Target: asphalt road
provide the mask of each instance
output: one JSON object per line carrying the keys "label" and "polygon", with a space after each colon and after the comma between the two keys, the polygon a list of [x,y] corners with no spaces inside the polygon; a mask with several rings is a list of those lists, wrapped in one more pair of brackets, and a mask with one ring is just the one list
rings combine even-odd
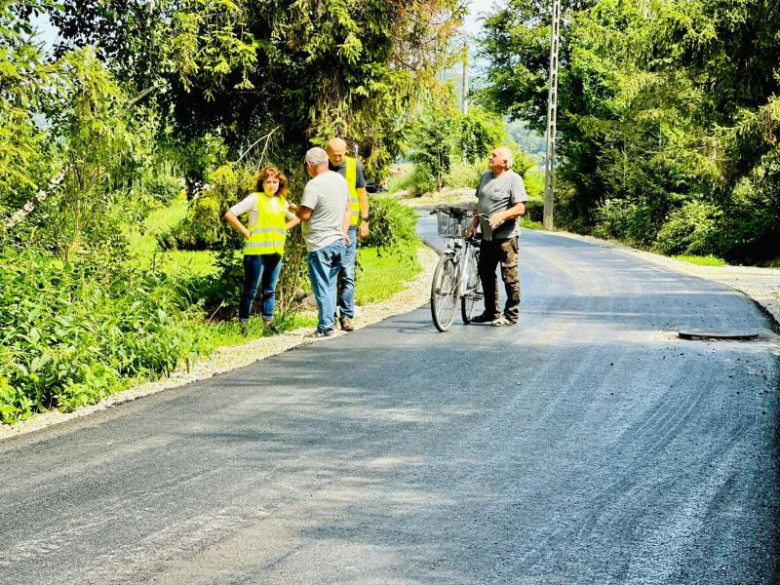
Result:
{"label": "asphalt road", "polygon": [[0,582],[6,585],[205,584],[649,584],[758,585],[778,582],[778,362],[769,339],[746,343],[678,340],[673,333],[684,328],[769,330],[769,323],[748,299],[724,287],[662,269],[596,246],[546,234],[526,232],[521,240],[522,314],[519,328],[456,325],[445,335],[434,330],[427,307],[355,332],[283,354],[237,371],[0,444]]}

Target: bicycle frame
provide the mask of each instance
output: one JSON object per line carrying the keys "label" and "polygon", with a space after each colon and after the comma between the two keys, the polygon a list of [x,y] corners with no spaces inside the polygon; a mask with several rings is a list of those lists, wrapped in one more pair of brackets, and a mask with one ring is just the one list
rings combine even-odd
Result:
{"label": "bicycle frame", "polygon": [[454,239],[452,244],[448,244],[448,246],[443,253],[443,256],[451,256],[457,269],[456,289],[457,293],[456,301],[469,291],[467,290],[471,275],[469,272],[472,269],[476,270],[476,264],[472,268],[472,263],[468,262],[469,254],[473,254],[475,249],[479,249],[475,244],[476,240],[471,237],[461,239]]}

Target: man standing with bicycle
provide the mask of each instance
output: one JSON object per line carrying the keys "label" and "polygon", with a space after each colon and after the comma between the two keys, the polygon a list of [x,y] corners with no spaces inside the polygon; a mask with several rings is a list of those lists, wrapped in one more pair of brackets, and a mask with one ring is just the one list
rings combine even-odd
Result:
{"label": "man standing with bicycle", "polygon": [[[520,286],[518,263],[518,252],[517,219],[524,214],[527,195],[522,178],[512,170],[513,154],[509,148],[499,147],[490,152],[489,171],[482,174],[476,194],[478,198],[478,215],[473,219],[471,231],[475,233],[478,223],[482,232],[482,241],[478,269],[483,288],[485,303],[485,312],[472,320],[477,323],[490,323],[498,327],[515,326],[519,320]],[[507,297],[503,315],[501,314],[497,286],[496,268],[499,263]]]}

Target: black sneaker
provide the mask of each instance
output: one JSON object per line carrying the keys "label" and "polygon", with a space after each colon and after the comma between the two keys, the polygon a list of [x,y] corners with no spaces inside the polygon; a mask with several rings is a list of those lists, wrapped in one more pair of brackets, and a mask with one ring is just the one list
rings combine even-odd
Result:
{"label": "black sneaker", "polygon": [[471,319],[471,322],[476,323],[492,323],[498,319],[499,317],[495,315],[491,315],[487,313],[483,313]]}
{"label": "black sneaker", "polygon": [[323,338],[330,337],[334,335],[334,331],[333,329],[329,329],[327,330],[316,330],[313,335],[314,338]]}
{"label": "black sneaker", "polygon": [[492,325],[496,327],[509,327],[517,325],[517,321],[510,320],[504,316],[502,316],[492,322]]}

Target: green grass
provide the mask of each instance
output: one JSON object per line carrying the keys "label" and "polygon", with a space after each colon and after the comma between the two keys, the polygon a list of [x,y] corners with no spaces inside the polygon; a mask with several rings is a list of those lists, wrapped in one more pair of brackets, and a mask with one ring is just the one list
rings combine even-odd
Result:
{"label": "green grass", "polygon": [[168,231],[186,218],[188,201],[177,198],[170,206],[153,211],[146,219],[140,228],[132,231],[128,235],[128,241],[130,249],[134,254],[137,265],[143,268],[154,266],[171,276],[191,277],[206,276],[215,272],[214,253],[206,251],[160,251],[157,244],[157,236]]}
{"label": "green grass", "polygon": [[356,289],[356,304],[363,305],[384,301],[405,288],[405,284],[411,281],[423,270],[417,258],[417,249],[422,244],[409,244],[400,250],[391,252],[387,251],[380,253],[377,248],[358,248],[358,264],[360,268],[357,276]]}
{"label": "green grass", "polygon": [[[222,322],[203,325],[203,346],[207,354],[219,347],[236,346],[258,338],[271,336],[265,328],[261,318],[256,316],[250,319],[247,335],[243,336],[236,321],[230,322]],[[317,324],[317,312],[303,312],[297,313],[289,312],[276,315],[274,320],[276,328],[281,332],[289,331],[300,328],[315,328]]]}
{"label": "green grass", "polygon": [[726,261],[720,258],[710,255],[706,256],[684,255],[677,255],[672,257],[677,260],[701,266],[723,266],[727,265]]}
{"label": "green grass", "polygon": [[531,230],[540,230],[544,228],[542,222],[537,222],[530,219],[526,217],[522,217],[520,221],[520,227]]}
{"label": "green grass", "polygon": [[141,258],[151,258],[157,248],[157,235],[166,232],[185,219],[187,211],[187,200],[177,200],[167,207],[156,210],[150,213],[141,226],[140,230],[132,230],[128,235],[128,240],[131,250]]}
{"label": "green grass", "polygon": [[217,268],[215,264],[215,253],[208,251],[186,251],[173,250],[169,251],[158,252],[156,260],[157,267],[170,276],[174,276],[186,278],[211,275],[217,272]]}
{"label": "green grass", "polygon": [[413,181],[412,179],[413,165],[409,163],[398,165],[395,167],[404,172],[399,176],[391,175],[388,181],[388,192],[391,194],[397,191],[410,189],[412,185]]}

